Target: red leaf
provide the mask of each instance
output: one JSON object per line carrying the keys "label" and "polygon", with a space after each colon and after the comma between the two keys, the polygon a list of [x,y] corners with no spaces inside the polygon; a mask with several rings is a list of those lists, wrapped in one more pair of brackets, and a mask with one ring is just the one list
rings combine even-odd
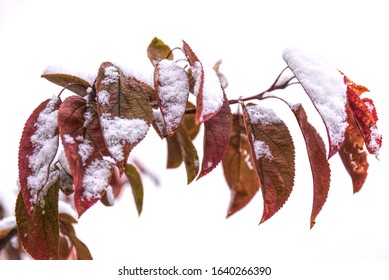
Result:
{"label": "red leaf", "polygon": [[367,172],[369,165],[367,161],[367,154],[364,150],[364,140],[361,134],[357,124],[352,114],[351,110],[348,105],[347,108],[349,126],[346,131],[345,138],[344,146],[340,149],[339,154],[345,167],[351,178],[353,183],[353,192],[355,193],[359,191],[362,187],[364,183],[367,176]]}
{"label": "red leaf", "polygon": [[311,229],[314,226],[317,215],[319,214],[327,198],[330,185],[330,167],[327,160],[324,142],[313,126],[309,123],[304,109],[301,104],[293,106],[292,110],[295,115],[303,135],[306,145],[307,151],[312,173],[314,190],[313,197],[313,204],[310,222]]}
{"label": "red leaf", "polygon": [[322,119],[325,125],[327,131],[329,142],[329,158],[335,154],[342,146],[344,139],[344,134],[348,124],[346,120],[347,118],[345,106],[346,106],[346,87],[343,81],[342,74],[334,67],[316,55],[296,48],[291,47],[284,50],[283,57],[289,67],[300,83],[311,100]]}
{"label": "red leaf", "polygon": [[168,136],[174,134],[184,116],[189,93],[189,83],[187,74],[184,69],[173,61],[163,59],[155,66],[154,79],[154,86],[158,95],[159,105]]}
{"label": "red leaf", "polygon": [[57,119],[58,109],[62,101],[56,97],[54,97],[41,103],[33,112],[26,122],[20,142],[19,147],[18,161],[19,173],[19,179],[23,201],[30,216],[35,205],[41,203],[45,192],[44,188],[49,177],[50,166],[57,152],[58,146],[58,126]]}
{"label": "red leaf", "polygon": [[87,103],[83,98],[76,96],[70,96],[65,100],[60,108],[58,118],[60,132],[62,141],[71,172],[73,176],[75,190],[74,199],[76,208],[80,216],[90,207],[98,201],[101,197],[109,183],[112,172],[110,164],[105,161],[102,157],[109,155],[108,151],[105,145],[97,113],[94,106]]}
{"label": "red leaf", "polygon": [[155,94],[153,89],[144,83],[130,77],[126,78],[119,68],[108,62],[104,62],[100,67],[96,81],[97,101],[97,109],[100,117],[100,121],[105,141],[111,155],[115,160],[119,168],[121,174],[124,172],[128,157],[131,150],[144,138],[148,131],[149,127],[153,120],[153,114],[149,98],[149,94]]}
{"label": "red leaf", "polygon": [[32,216],[29,215],[27,209],[24,204],[21,193],[19,193],[16,203],[15,212],[18,230],[19,238],[25,250],[30,254],[32,258],[41,260],[58,259],[59,257],[59,232],[58,209],[58,179],[51,183],[44,198],[43,208],[40,204],[35,206]]}
{"label": "red leaf", "polygon": [[223,166],[224,175],[231,191],[231,199],[227,216],[229,217],[247,205],[259,189],[260,183],[256,169],[254,167],[254,163],[250,151],[249,142],[245,126],[244,128],[243,117],[240,115],[232,115],[233,127],[227,152],[222,162]]}
{"label": "red leaf", "polygon": [[191,72],[195,82],[194,87],[194,92],[193,92],[196,97],[197,104],[196,117],[196,124],[202,123],[212,118],[220,110],[223,105],[224,98],[224,94],[218,77],[214,69],[211,67],[204,66],[200,61],[187,43],[183,40],[183,48],[186,55],[189,61],[190,65]]}
{"label": "red leaf", "polygon": [[261,186],[264,202],[264,209],[261,224],[271,217],[282,207],[289,197],[293,187],[295,171],[294,154],[294,147],[292,138],[287,127],[283,121],[275,115],[275,113],[270,109],[263,108],[257,105],[249,104],[246,106],[242,104],[246,129],[255,165],[261,182]]}
{"label": "red leaf", "polygon": [[382,144],[382,136],[378,129],[376,124],[378,120],[378,118],[374,104],[372,100],[368,98],[363,98],[362,100],[359,96],[364,92],[369,90],[363,86],[357,85],[345,76],[344,77],[344,82],[347,86],[347,97],[348,103],[356,121],[366,145],[368,152],[372,154],[378,154],[380,148]]}
{"label": "red leaf", "polygon": [[222,107],[216,115],[211,119],[205,122],[204,143],[204,153],[201,170],[198,179],[204,176],[214,169],[219,163],[223,158],[227,150],[232,128],[232,117],[228,100],[224,93],[224,103]]}

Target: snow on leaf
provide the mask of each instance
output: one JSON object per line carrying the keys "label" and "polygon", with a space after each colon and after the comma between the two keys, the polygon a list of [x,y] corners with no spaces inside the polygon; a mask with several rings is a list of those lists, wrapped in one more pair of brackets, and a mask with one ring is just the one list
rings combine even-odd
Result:
{"label": "snow on leaf", "polygon": [[361,99],[360,96],[363,93],[369,90],[363,86],[357,85],[345,76],[344,77],[344,82],[347,86],[347,100],[356,122],[360,130],[366,145],[366,147],[369,153],[378,155],[379,150],[382,144],[382,136],[377,127],[378,118],[374,104],[372,100],[368,98]]}
{"label": "snow on leaf", "polygon": [[[150,43],[147,49],[148,58],[154,66],[158,64],[158,62],[166,58],[170,60],[173,60],[173,54],[170,53],[170,47],[166,45],[163,41],[156,37],[154,37],[152,41]],[[168,54],[170,56],[167,58]]]}
{"label": "snow on leaf", "polygon": [[223,105],[224,97],[224,93],[217,74],[214,69],[210,66],[204,66],[200,61],[187,43],[183,40],[183,48],[188,59],[190,64],[192,76],[195,83],[193,92],[196,97],[197,104],[196,117],[196,123],[199,124],[204,122],[212,118],[220,110]]}
{"label": "snow on leaf", "polygon": [[[103,155],[108,157],[109,153],[105,144],[98,116],[95,107],[92,103],[88,104],[83,98],[76,96],[70,96],[64,101],[59,110],[58,119],[60,133],[70,171],[73,176],[75,191],[74,200],[77,211],[80,216],[90,207],[100,199],[105,190],[108,185],[112,171],[111,166],[103,159]],[[85,126],[85,116],[88,115],[88,126]],[[70,137],[74,141],[69,141]]]}
{"label": "snow on leaf", "polygon": [[327,160],[325,146],[323,140],[313,126],[308,121],[306,113],[301,104],[299,104],[292,107],[292,110],[295,115],[303,135],[305,141],[313,179],[313,204],[310,222],[311,229],[314,226],[316,218],[326,201],[328,195],[330,184],[330,167]]}
{"label": "snow on leaf", "polygon": [[142,181],[138,171],[137,170],[133,165],[127,163],[125,171],[125,174],[131,186],[134,200],[138,213],[138,215],[140,215],[142,211],[143,205],[143,200],[144,194]]}
{"label": "snow on leaf", "polygon": [[227,216],[229,217],[247,205],[259,189],[260,183],[250,151],[249,142],[247,137],[246,128],[244,127],[243,118],[241,115],[233,115],[232,118],[233,125],[228,147],[227,152],[222,161],[224,175],[231,191],[231,198]]}
{"label": "snow on leaf", "polygon": [[175,63],[176,62],[163,59],[156,65],[154,75],[154,86],[159,98],[159,102],[162,115],[168,135],[172,135],[175,131],[180,123],[185,112],[189,94],[189,83],[187,74],[184,69]]}
{"label": "snow on leaf", "polygon": [[330,148],[328,158],[336,153],[343,144],[345,131],[348,125],[345,107],[346,105],[346,86],[343,80],[342,74],[334,67],[318,56],[294,47],[289,47],[283,51],[283,57],[286,62],[310,98],[321,117],[326,127],[329,139]]}
{"label": "snow on leaf", "polygon": [[58,179],[48,188],[46,196],[44,198],[44,206],[36,205],[32,215],[29,215],[28,211],[23,202],[22,194],[20,192],[17,198],[15,210],[19,239],[23,247],[32,258],[41,260],[58,259],[59,257],[59,232],[58,209]]}
{"label": "snow on leaf", "polygon": [[88,88],[91,88],[91,84],[94,81],[90,82],[85,79],[72,74],[64,73],[65,71],[53,66],[46,69],[41,76],[42,77],[59,86],[64,87],[83,97],[87,95]]}
{"label": "snow on leaf", "polygon": [[41,103],[33,112],[26,122],[20,142],[19,147],[18,163],[19,171],[19,179],[23,198],[27,211],[31,216],[34,205],[38,204],[43,202],[45,192],[44,188],[49,178],[50,168],[52,162],[57,152],[58,146],[58,125],[57,121],[58,109],[61,103],[60,98],[54,97]]}
{"label": "snow on leaf", "polygon": [[[246,128],[254,163],[261,181],[261,186],[264,202],[264,211],[261,220],[261,224],[271,217],[282,207],[289,197],[293,187],[295,174],[294,151],[294,146],[292,138],[287,127],[283,121],[277,117],[273,111],[254,104],[242,105]],[[257,140],[258,141],[264,142],[264,144],[255,144]]]}
{"label": "snow on leaf", "polygon": [[150,103],[149,95],[155,95],[154,90],[146,84],[131,77],[125,77],[121,70],[109,62],[105,62],[100,67],[96,81],[97,101],[97,108],[102,128],[105,141],[111,155],[115,160],[122,175],[130,152],[145,136],[148,131],[149,126],[153,120],[153,112]]}
{"label": "snow on leaf", "polygon": [[355,193],[359,191],[362,187],[364,183],[366,178],[369,165],[367,161],[367,154],[364,148],[364,140],[362,136],[358,126],[349,106],[347,106],[347,109],[349,126],[346,131],[345,136],[345,140],[344,144],[340,150],[339,154],[345,167],[351,178],[353,183],[353,192]]}
{"label": "snow on leaf", "polygon": [[[16,226],[16,222],[15,217],[11,216],[1,219],[0,220],[0,245],[2,241],[4,239],[5,239]],[[0,247],[0,251],[2,249],[1,245]]]}
{"label": "snow on leaf", "polygon": [[220,162],[223,158],[228,149],[228,145],[231,133],[232,125],[232,117],[228,100],[224,93],[224,103],[222,107],[214,117],[205,122],[204,143],[204,154],[202,162],[202,167],[198,179],[204,176],[214,169]]}

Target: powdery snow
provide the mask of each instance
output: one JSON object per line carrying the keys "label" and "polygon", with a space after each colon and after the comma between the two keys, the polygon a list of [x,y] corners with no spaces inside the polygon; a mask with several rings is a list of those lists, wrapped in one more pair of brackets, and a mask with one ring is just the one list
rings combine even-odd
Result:
{"label": "powdery snow", "polygon": [[90,141],[86,139],[82,139],[82,141],[78,146],[78,155],[81,157],[83,165],[85,165],[86,161],[92,154],[94,150],[92,146],[91,145],[91,141]]}
{"label": "powdery snow", "polygon": [[167,134],[166,130],[166,126],[163,120],[162,115],[160,111],[161,110],[157,110],[153,109],[153,112],[154,122],[156,125],[158,129],[162,136],[166,136]]}
{"label": "powdery snow", "polygon": [[58,115],[58,110],[54,110],[56,105],[59,101],[59,100],[55,95],[47,104],[44,110],[42,110],[38,117],[37,121],[34,125],[36,129],[35,133],[29,138],[34,148],[33,154],[29,158],[29,167],[32,173],[27,179],[27,187],[30,193],[32,203],[35,204],[41,197],[40,193],[45,184],[48,179],[48,173],[51,162],[57,152],[59,135],[55,133],[58,127],[57,117]]}
{"label": "powdery snow", "polygon": [[102,83],[106,85],[110,85],[110,84],[118,82],[120,75],[117,68],[114,66],[106,66],[108,67],[104,68],[104,73],[105,77]]}
{"label": "powdery snow", "polygon": [[255,155],[257,160],[263,157],[270,161],[273,159],[270,148],[269,147],[265,142],[258,140],[254,140],[253,138],[253,143]]}
{"label": "powdery snow", "polygon": [[336,68],[315,55],[297,48],[289,47],[283,51],[283,57],[311,99],[321,116],[326,125],[332,146],[339,146],[344,140],[344,134],[348,124],[346,119],[347,117],[345,109],[346,101],[346,95],[347,87],[344,82],[344,77]]}
{"label": "powdery snow", "polygon": [[204,74],[203,93],[203,104],[202,117],[215,113],[222,107],[224,98],[223,91],[217,74],[212,67],[204,67],[200,61],[196,61],[191,67],[192,75],[195,81],[194,90],[195,97],[199,94],[202,76],[202,72]]}
{"label": "powdery snow", "polygon": [[173,61],[164,59],[159,62],[157,66],[158,68],[158,94],[161,104],[167,131],[172,131],[176,129],[180,123],[185,111],[189,93],[189,83],[187,75],[184,69],[178,65]]}
{"label": "powdery snow", "polygon": [[123,148],[125,144],[135,144],[142,140],[148,132],[149,126],[145,120],[139,119],[125,119],[117,117],[111,118],[109,114],[103,114],[100,120],[104,137],[108,147],[109,151],[113,157],[116,161],[120,161],[124,160]]}
{"label": "powdery snow", "polygon": [[99,104],[103,105],[104,106],[108,105],[109,103],[110,96],[109,92],[106,91],[106,90],[102,90],[98,92],[97,97]]}
{"label": "powdery snow", "polygon": [[275,124],[283,122],[282,121],[275,113],[272,109],[268,108],[265,108],[258,105],[248,105],[245,107],[250,119],[251,123],[254,124],[268,125]]}
{"label": "powdery snow", "polygon": [[43,75],[58,74],[64,74],[78,77],[86,81],[91,85],[93,84],[97,74],[93,74],[92,75],[93,71],[89,73],[78,70],[81,68],[72,67],[61,65],[52,65],[48,67],[43,71]]}
{"label": "powdery snow", "polygon": [[64,138],[65,143],[70,144],[74,144],[75,142],[73,137],[68,134],[66,134],[65,133]]}
{"label": "powdery snow", "polygon": [[381,141],[379,141],[382,137],[382,135],[379,130],[378,130],[376,125],[375,125],[370,128],[370,136],[371,138],[368,144],[368,146],[369,150],[373,152],[376,156],[378,156],[378,152],[380,148],[379,144],[377,144]]}
{"label": "powdery snow", "polygon": [[113,190],[112,186],[109,185],[106,189],[106,197],[109,205],[113,206],[114,204],[114,197]]}
{"label": "powdery snow", "polygon": [[101,194],[106,188],[108,185],[109,180],[111,176],[111,167],[109,163],[104,160],[95,159],[86,169],[83,178],[83,198],[89,201],[92,199],[99,199]]}

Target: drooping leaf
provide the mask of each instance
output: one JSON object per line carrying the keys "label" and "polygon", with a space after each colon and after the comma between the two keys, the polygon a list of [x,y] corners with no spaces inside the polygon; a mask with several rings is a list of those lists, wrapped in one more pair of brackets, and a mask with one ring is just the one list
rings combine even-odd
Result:
{"label": "drooping leaf", "polygon": [[149,127],[153,120],[153,113],[147,93],[154,90],[146,84],[131,77],[126,78],[119,68],[108,62],[104,62],[100,67],[96,81],[97,101],[97,108],[106,144],[111,155],[115,160],[119,168],[121,175],[124,171],[125,167],[130,151],[144,138],[148,131]]}
{"label": "drooping leaf", "polygon": [[378,116],[373,102],[370,98],[365,98],[361,99],[360,96],[362,93],[368,91],[366,87],[358,85],[353,82],[344,75],[344,82],[347,86],[347,100],[356,122],[360,130],[366,145],[366,147],[369,153],[377,155],[382,144],[382,136],[377,127]]}
{"label": "drooping leaf", "polygon": [[183,40],[183,48],[189,62],[190,66],[191,74],[195,82],[193,92],[196,97],[197,108],[196,113],[196,123],[199,124],[204,122],[210,119],[216,115],[223,105],[224,97],[224,93],[218,77],[216,73],[212,67],[208,66],[204,66],[200,61],[187,43]]}
{"label": "drooping leaf", "polygon": [[287,64],[310,98],[321,117],[326,127],[329,141],[329,157],[333,156],[341,147],[343,143],[345,131],[348,125],[346,111],[346,86],[343,81],[343,76],[336,68],[322,59],[318,56],[303,50],[289,46],[283,53],[283,57]]}
{"label": "drooping leaf", "polygon": [[148,58],[154,66],[158,64],[158,62],[164,59],[174,60],[173,59],[173,55],[170,51],[170,47],[165,44],[162,40],[156,37],[154,37],[152,41],[150,43],[147,49]]}
{"label": "drooping leaf", "polygon": [[[45,196],[44,197],[44,205],[35,205],[34,210],[32,215],[29,214],[24,204],[21,193],[19,193],[16,203],[15,213],[17,224],[19,239],[21,242],[24,249],[30,254],[32,258],[41,260],[58,259],[59,257],[59,232],[58,209],[58,194],[59,188],[57,179],[49,187]],[[58,171],[57,174],[58,179]]]}
{"label": "drooping leaf", "polygon": [[62,234],[68,237],[72,247],[73,249],[73,246],[76,252],[76,256],[78,260],[91,260],[93,259],[91,254],[88,248],[76,235],[73,225],[74,221],[72,221],[61,215],[60,218],[60,228],[61,234]]}
{"label": "drooping leaf", "polygon": [[224,102],[222,107],[214,117],[205,122],[204,143],[204,153],[202,163],[202,167],[198,179],[204,176],[214,169],[222,160],[227,150],[232,128],[232,116],[228,100],[224,93]]}
{"label": "drooping leaf", "polygon": [[197,175],[199,171],[199,160],[196,149],[186,129],[181,124],[173,136],[167,138],[168,148],[168,160],[167,164],[168,168],[177,168],[183,160],[186,168],[188,183],[189,184],[194,180]]}
{"label": "drooping leaf", "polygon": [[313,204],[310,222],[311,229],[314,226],[317,215],[319,214],[327,198],[330,185],[330,167],[326,155],[325,145],[321,137],[313,126],[309,122],[305,111],[301,104],[298,104],[292,107],[292,110],[295,115],[303,135],[306,144],[307,152],[311,168],[313,181],[313,186],[314,190],[313,195]]}
{"label": "drooping leaf", "polygon": [[166,129],[167,135],[173,135],[181,122],[183,115],[184,115],[189,94],[189,86],[188,77],[184,69],[174,62],[164,59],[159,62],[155,67],[154,78],[154,86],[158,96],[159,104],[163,119]]}
{"label": "drooping leaf", "polygon": [[60,133],[66,156],[73,179],[75,189],[74,200],[75,206],[80,216],[89,208],[99,200],[107,187],[112,174],[112,168],[110,164],[103,159],[103,155],[108,157],[109,153],[105,144],[100,124],[94,103],[87,103],[85,99],[77,96],[69,96],[63,103],[59,110],[58,119]]}
{"label": "drooping leaf", "polygon": [[74,191],[74,183],[72,174],[70,168],[69,164],[66,158],[65,151],[61,151],[61,152],[58,158],[58,162],[56,166],[60,173],[60,189],[65,195],[69,195],[73,193]]}
{"label": "drooping leaf", "polygon": [[254,167],[253,159],[251,155],[248,137],[244,125],[242,115],[233,115],[232,118],[233,122],[232,131],[228,147],[227,152],[222,161],[224,175],[231,191],[231,199],[227,216],[229,217],[247,205],[259,189],[260,183],[256,169]]}
{"label": "drooping leaf", "polygon": [[53,83],[62,87],[66,87],[69,90],[74,92],[82,97],[86,96],[87,94],[88,89],[92,87],[90,83],[84,79],[80,77],[71,74],[65,73],[65,71],[54,68],[48,67],[41,76],[42,77],[48,80]]}
{"label": "drooping leaf", "polygon": [[339,154],[345,167],[351,178],[353,183],[353,192],[355,193],[359,191],[362,187],[364,183],[366,178],[369,165],[367,161],[367,154],[364,148],[364,140],[362,136],[349,106],[347,106],[348,120],[349,126],[346,131],[345,136],[345,140],[344,144],[340,150]]}
{"label": "drooping leaf", "polygon": [[271,217],[282,207],[289,197],[294,184],[295,169],[294,156],[294,146],[292,138],[286,125],[271,109],[264,108],[254,104],[243,105],[244,120],[254,161],[261,183],[261,189],[264,201],[264,211],[261,220],[261,224]]}
{"label": "drooping leaf", "polygon": [[30,216],[35,205],[43,202],[43,196],[45,192],[44,186],[45,186],[49,177],[50,166],[57,152],[58,146],[58,125],[57,121],[58,109],[61,103],[60,98],[54,97],[41,103],[33,112],[26,122],[23,131],[19,146],[18,162],[19,174],[19,178],[22,196],[28,212]]}
{"label": "drooping leaf", "polygon": [[131,186],[135,204],[139,215],[141,214],[143,206],[143,199],[144,195],[143,186],[140,175],[134,166],[130,164],[126,165],[125,173]]}
{"label": "drooping leaf", "polygon": [[[185,114],[182,119],[181,125],[186,129],[191,140],[194,140],[198,134],[200,129],[200,127],[195,121],[195,114]],[[186,109],[189,110],[193,110],[195,109],[195,105],[190,102],[187,102]]]}

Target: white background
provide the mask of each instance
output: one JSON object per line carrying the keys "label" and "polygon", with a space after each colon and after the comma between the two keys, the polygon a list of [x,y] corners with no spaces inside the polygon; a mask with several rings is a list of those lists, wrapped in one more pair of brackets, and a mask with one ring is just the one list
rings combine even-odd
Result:
{"label": "white background", "polygon": [[[326,57],[355,82],[367,86],[371,91],[367,96],[374,99],[380,119],[378,124],[384,138],[379,161],[369,155],[370,168],[367,180],[360,193],[353,195],[351,181],[336,154],[330,161],[332,170],[331,187],[328,199],[313,229],[308,229],[312,202],[312,181],[302,137],[285,107],[276,108],[281,116],[285,116],[295,139],[297,171],[294,190],[284,207],[270,220],[258,226],[262,213],[262,198],[259,192],[249,205],[229,219],[225,219],[230,195],[220,167],[204,178],[186,187],[185,167],[165,171],[166,145],[152,130],[132,154],[160,176],[161,186],[156,188],[149,179],[144,179],[145,195],[143,214],[138,217],[129,188],[114,207],[107,208],[98,203],[82,216],[76,230],[80,237],[89,247],[94,258],[98,260],[118,260],[135,261],[143,264],[174,263],[189,264],[256,265],[278,260],[312,260],[323,259],[372,260],[389,258],[389,188],[386,178],[388,153],[385,145],[388,132],[388,111],[387,68],[389,64],[387,30],[389,21],[383,1],[205,1],[86,1],[0,0],[0,122],[1,126],[0,149],[0,199],[12,207],[16,190],[18,145],[24,123],[34,108],[42,101],[60,92],[60,88],[41,78],[41,74],[48,65],[59,64],[85,71],[97,72],[100,62],[113,61],[130,68],[139,65],[147,69],[151,67],[146,54],[146,47],[155,35],[171,47],[182,46],[181,38],[188,42],[201,60],[211,63],[223,58],[222,70],[229,80],[229,86],[226,91],[228,97],[248,96],[266,89],[285,66],[281,55],[284,48],[292,44],[312,50]],[[295,89],[279,92],[284,97],[302,94],[297,85]],[[201,157],[202,137],[198,137],[195,142]]]}

